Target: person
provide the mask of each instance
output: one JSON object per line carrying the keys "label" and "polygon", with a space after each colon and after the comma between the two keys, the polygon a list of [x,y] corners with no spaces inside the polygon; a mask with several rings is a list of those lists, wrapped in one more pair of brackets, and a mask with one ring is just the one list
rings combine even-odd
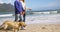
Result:
{"label": "person", "polygon": [[[20,0],[16,0],[14,3],[15,11],[15,21],[18,21],[18,17],[20,22],[21,20],[22,22],[22,18],[23,12],[22,14],[23,10],[22,3],[21,4]],[[18,16],[19,14],[19,17]]]}
{"label": "person", "polygon": [[25,0],[21,0],[20,2],[22,3],[23,10],[22,14],[23,12],[23,19],[24,23],[25,21],[26,17],[25,19],[26,14],[26,10],[31,10],[31,8],[27,8],[26,5]]}
{"label": "person", "polygon": [[23,10],[22,14],[23,12],[23,22],[25,22],[25,20],[26,12],[25,14],[26,9],[26,5],[24,0],[19,1],[22,3]]}

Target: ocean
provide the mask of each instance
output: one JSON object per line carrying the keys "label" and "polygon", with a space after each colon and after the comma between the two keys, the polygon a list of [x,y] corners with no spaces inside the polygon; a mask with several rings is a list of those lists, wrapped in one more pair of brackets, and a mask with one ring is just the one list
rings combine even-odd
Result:
{"label": "ocean", "polygon": [[[35,23],[46,24],[59,24],[60,22],[60,14],[26,14],[26,24],[31,24]],[[14,12],[0,12],[0,24],[1,22],[0,26],[5,20],[13,20],[14,22],[15,19]]]}

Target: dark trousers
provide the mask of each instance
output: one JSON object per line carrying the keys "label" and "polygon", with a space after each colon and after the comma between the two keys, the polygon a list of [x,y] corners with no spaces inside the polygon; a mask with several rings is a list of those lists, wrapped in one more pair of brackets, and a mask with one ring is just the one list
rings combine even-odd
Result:
{"label": "dark trousers", "polygon": [[[15,14],[15,21],[21,21],[22,21],[21,14]],[[19,19],[20,20],[18,20],[18,19]]]}
{"label": "dark trousers", "polygon": [[25,18],[26,14],[25,15],[24,13],[23,18],[24,23],[26,19]]}
{"label": "dark trousers", "polygon": [[[25,22],[25,17],[26,15],[25,14],[21,16],[21,14],[17,15],[19,14],[15,14],[15,21],[20,21],[19,22],[21,21]],[[23,16],[23,21],[22,19]],[[18,19],[19,17],[19,20]]]}

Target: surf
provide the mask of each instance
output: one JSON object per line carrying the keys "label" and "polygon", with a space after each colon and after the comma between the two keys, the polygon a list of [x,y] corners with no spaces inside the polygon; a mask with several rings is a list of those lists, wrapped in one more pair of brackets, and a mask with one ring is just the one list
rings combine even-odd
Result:
{"label": "surf", "polygon": [[13,16],[13,14],[4,14],[0,15],[0,17],[4,17]]}

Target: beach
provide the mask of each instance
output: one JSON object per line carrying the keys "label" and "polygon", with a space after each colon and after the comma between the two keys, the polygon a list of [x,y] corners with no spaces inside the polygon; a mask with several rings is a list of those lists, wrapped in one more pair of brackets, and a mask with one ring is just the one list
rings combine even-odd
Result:
{"label": "beach", "polygon": [[[48,25],[44,25],[36,24],[29,24],[31,25],[27,25],[25,28],[25,30],[19,30],[19,32],[60,32],[60,25],[52,24]],[[5,32],[5,30],[0,30],[0,32]],[[14,32],[12,30],[8,30],[8,32]]]}
{"label": "beach", "polygon": [[20,30],[20,31],[25,32],[60,32],[60,25],[53,25],[55,24],[46,25],[34,24],[30,25],[28,25],[25,29],[27,30],[22,31],[24,30]]}
{"label": "beach", "polygon": [[[19,32],[60,32],[60,14],[52,14],[50,15],[35,15],[31,16],[33,15],[29,16],[26,16],[26,22],[24,22],[28,25],[25,27],[25,30],[19,30]],[[8,17],[6,18],[0,18],[0,25],[6,20],[10,20],[14,21],[14,17],[12,18],[13,17]],[[4,30],[2,31],[1,29],[0,32],[6,32]],[[9,31],[7,32],[11,32],[13,31]]]}

